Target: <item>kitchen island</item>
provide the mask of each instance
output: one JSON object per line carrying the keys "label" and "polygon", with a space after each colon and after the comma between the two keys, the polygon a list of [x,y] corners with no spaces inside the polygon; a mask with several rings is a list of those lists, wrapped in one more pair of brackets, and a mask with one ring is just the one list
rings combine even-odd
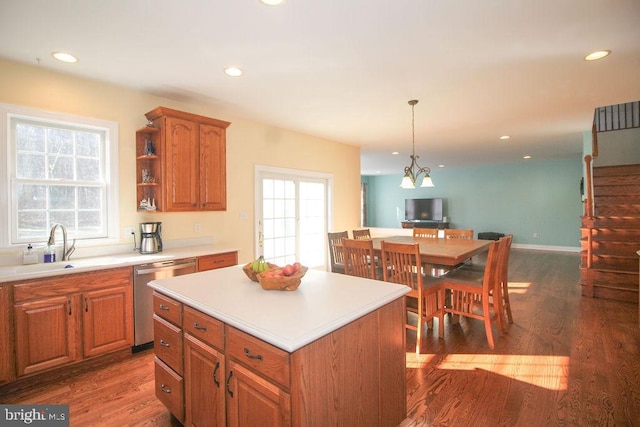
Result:
{"label": "kitchen island", "polygon": [[156,394],[178,419],[186,424],[233,425],[356,425],[379,426],[398,425],[406,417],[404,297],[408,287],[309,269],[297,291],[266,291],[246,277],[239,265],[195,274],[153,281],[149,285],[154,289],[156,369]]}

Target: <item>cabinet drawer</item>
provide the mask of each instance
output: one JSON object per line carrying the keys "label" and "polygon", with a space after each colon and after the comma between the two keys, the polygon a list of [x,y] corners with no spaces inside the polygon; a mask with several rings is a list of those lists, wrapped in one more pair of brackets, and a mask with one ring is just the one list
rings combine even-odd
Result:
{"label": "cabinet drawer", "polygon": [[290,357],[289,353],[240,331],[232,327],[227,326],[226,354],[242,364],[253,370],[266,378],[276,382],[288,390],[290,381]]}
{"label": "cabinet drawer", "polygon": [[175,371],[182,375],[183,346],[182,337],[182,332],[180,329],[159,317],[154,314],[154,348],[156,356],[159,358]]}
{"label": "cabinet drawer", "polygon": [[182,304],[168,297],[154,291],[153,295],[154,313],[159,316],[178,326],[182,326]]}
{"label": "cabinet drawer", "polygon": [[197,258],[197,271],[203,271],[236,265],[238,264],[237,257],[237,252],[229,252],[227,253],[223,253],[204,256]]}
{"label": "cabinet drawer", "polygon": [[169,410],[172,414],[182,422],[184,422],[184,401],[183,378],[177,374],[160,360],[156,357],[155,362],[155,395]]}
{"label": "cabinet drawer", "polygon": [[184,308],[183,330],[193,336],[215,347],[221,351],[224,351],[224,327],[222,322],[196,310],[186,306]]}

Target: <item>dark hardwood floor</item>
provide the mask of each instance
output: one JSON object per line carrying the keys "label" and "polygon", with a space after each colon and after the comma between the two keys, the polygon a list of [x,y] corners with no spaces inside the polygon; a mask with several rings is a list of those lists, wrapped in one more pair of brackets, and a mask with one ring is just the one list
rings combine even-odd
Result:
{"label": "dark hardwood floor", "polygon": [[[412,350],[415,346],[415,333],[407,331],[407,398],[408,417],[402,427],[425,426],[629,426],[640,425],[640,331],[638,317],[638,305],[581,297],[579,282],[579,258],[577,254],[553,253],[513,249],[509,269],[510,292],[514,321],[506,333],[497,337],[495,350],[488,350],[483,324],[479,321],[463,319],[456,325],[449,316],[445,320],[445,340],[427,330],[422,354],[418,358]],[[40,377],[0,388],[0,403],[69,404],[71,426],[176,426],[180,425],[154,397],[152,352],[144,352],[134,355],[119,355],[86,368],[80,367],[65,370],[63,375]]]}

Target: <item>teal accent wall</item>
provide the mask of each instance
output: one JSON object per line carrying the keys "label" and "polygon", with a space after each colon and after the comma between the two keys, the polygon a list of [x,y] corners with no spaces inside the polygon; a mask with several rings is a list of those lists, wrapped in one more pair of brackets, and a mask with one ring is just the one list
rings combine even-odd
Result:
{"label": "teal accent wall", "polygon": [[434,188],[403,189],[399,187],[403,175],[371,176],[361,177],[367,185],[367,211],[369,227],[400,228],[404,215],[404,202],[406,198],[444,198],[443,214],[447,216],[452,228],[472,228],[475,233],[489,231],[514,234],[514,243],[521,244],[578,248],[580,236],[580,219],[583,209],[578,185],[583,173],[582,159],[578,156],[570,159],[543,161],[529,161],[513,164],[453,169],[440,169],[432,171],[431,175],[435,184]]}

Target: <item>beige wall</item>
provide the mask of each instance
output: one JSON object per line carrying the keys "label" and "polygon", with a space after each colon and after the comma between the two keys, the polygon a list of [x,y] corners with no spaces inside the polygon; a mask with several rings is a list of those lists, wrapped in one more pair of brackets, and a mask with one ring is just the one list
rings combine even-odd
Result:
{"label": "beige wall", "polygon": [[[179,102],[122,87],[54,72],[38,67],[0,60],[0,103],[10,104],[118,122],[119,129],[120,232],[126,226],[135,226],[142,221],[163,221],[163,239],[170,240],[212,236],[218,246],[240,248],[240,263],[253,257],[254,191],[254,168],[256,164],[277,167],[316,171],[333,175],[334,186],[332,220],[332,230],[356,229],[359,225],[360,151],[358,147],[338,143],[235,117],[222,109],[195,102]],[[158,106],[164,106],[233,122],[227,130],[227,212],[183,213],[140,213],[136,211],[135,178],[135,131],[146,124],[144,113]],[[201,224],[201,233],[195,233],[193,226],[197,223]],[[240,220],[240,212],[248,213],[248,220]],[[123,236],[122,243],[130,243],[130,236]]]}

